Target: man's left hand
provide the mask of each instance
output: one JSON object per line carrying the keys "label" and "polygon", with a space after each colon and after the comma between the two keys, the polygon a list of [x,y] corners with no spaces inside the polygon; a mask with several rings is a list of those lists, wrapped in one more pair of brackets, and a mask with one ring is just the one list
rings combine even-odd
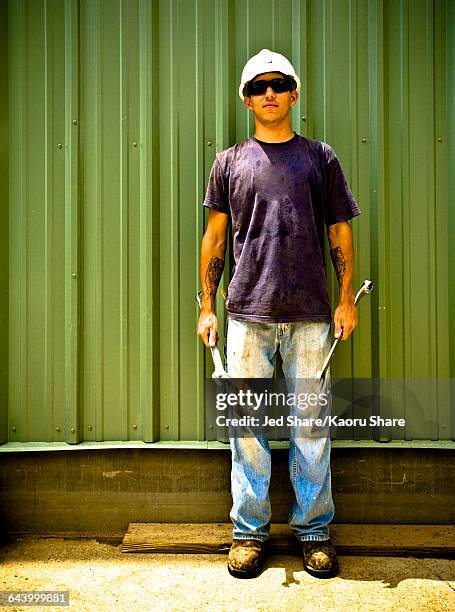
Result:
{"label": "man's left hand", "polygon": [[335,338],[339,338],[344,341],[347,340],[357,325],[357,309],[353,299],[348,301],[340,302],[337,307],[334,314]]}

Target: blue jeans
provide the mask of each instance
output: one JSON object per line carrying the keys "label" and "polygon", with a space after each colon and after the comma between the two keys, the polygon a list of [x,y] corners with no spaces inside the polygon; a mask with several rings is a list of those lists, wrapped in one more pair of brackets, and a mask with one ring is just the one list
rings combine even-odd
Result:
{"label": "blue jeans", "polygon": [[[230,376],[236,378],[272,378],[274,369],[274,355],[278,349],[282,358],[284,375],[288,379],[315,378],[330,348],[330,324],[317,322],[265,323],[234,320],[228,317],[227,344],[227,371]],[[290,434],[289,473],[295,496],[290,512],[288,522],[298,540],[325,540],[330,537],[328,525],[335,515],[331,489],[330,454],[330,437],[301,437]],[[267,540],[270,534],[271,507],[269,497],[269,489],[271,470],[271,454],[267,437],[230,437],[232,456],[231,481],[233,504],[230,515],[233,526],[233,538]],[[330,403],[330,374],[328,370],[322,391],[327,394]]]}

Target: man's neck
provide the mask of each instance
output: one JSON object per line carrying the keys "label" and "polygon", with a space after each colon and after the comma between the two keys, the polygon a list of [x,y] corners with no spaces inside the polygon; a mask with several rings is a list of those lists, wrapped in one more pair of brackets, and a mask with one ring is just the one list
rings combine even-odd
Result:
{"label": "man's neck", "polygon": [[254,136],[259,140],[266,142],[277,143],[281,142],[285,142],[292,139],[294,137],[295,133],[289,125],[281,127],[273,127],[269,128],[257,123],[256,123]]}

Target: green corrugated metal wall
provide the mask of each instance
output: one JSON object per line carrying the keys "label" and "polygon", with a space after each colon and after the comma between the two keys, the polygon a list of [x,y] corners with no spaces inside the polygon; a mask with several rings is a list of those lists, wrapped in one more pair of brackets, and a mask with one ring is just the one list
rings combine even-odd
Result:
{"label": "green corrugated metal wall", "polygon": [[8,435],[7,422],[8,398],[8,279],[8,176],[8,73],[5,65],[8,56],[7,43],[7,8],[5,2],[0,2],[0,58],[4,58],[0,65],[0,442],[6,440]]}
{"label": "green corrugated metal wall", "polygon": [[[0,177],[10,176],[1,186],[2,242],[1,285],[9,294],[9,348],[5,300],[1,318],[2,441],[203,440],[203,379],[210,362],[196,336],[199,246],[205,223],[202,201],[214,154],[251,134],[251,117],[237,97],[238,80],[245,61],[264,46],[287,54],[302,77],[303,88],[292,118],[296,132],[331,143],[340,158],[363,214],[353,222],[357,259],[356,287],[362,278],[373,277],[378,288],[360,307],[361,326],[336,355],[335,376],[443,378],[454,375],[454,255],[455,224],[453,211],[454,173],[454,43],[455,8],[452,0],[104,0],[14,0],[1,2],[2,57],[9,56],[1,68],[2,143]],[[434,427],[430,437],[450,438],[450,407],[436,404],[427,408]],[[413,431],[411,437],[429,437],[423,432]]]}

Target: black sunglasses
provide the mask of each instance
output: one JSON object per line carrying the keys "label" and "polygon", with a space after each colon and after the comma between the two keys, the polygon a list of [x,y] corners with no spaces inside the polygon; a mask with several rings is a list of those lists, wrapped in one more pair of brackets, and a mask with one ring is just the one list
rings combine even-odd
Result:
{"label": "black sunglasses", "polygon": [[279,78],[274,78],[270,80],[259,80],[252,82],[247,85],[246,92],[246,96],[256,95],[260,95],[264,94],[267,90],[270,85],[275,93],[282,93],[286,91],[291,91],[297,87],[293,78],[287,77],[281,77]]}

